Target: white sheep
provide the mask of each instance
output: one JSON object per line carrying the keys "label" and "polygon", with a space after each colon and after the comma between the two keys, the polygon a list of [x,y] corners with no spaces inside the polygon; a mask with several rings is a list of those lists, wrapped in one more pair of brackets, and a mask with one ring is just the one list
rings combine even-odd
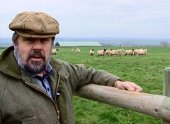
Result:
{"label": "white sheep", "polygon": [[112,49],[109,49],[105,51],[105,54],[109,56],[110,55],[110,51],[112,51]]}
{"label": "white sheep", "polygon": [[89,51],[89,55],[92,55],[90,56],[94,55],[95,51],[94,53],[94,49],[90,49]]}
{"label": "white sheep", "polygon": [[97,53],[97,57],[100,56],[104,56],[106,51],[106,49],[102,49],[104,50],[98,50]]}
{"label": "white sheep", "polygon": [[120,56],[124,54],[124,49],[118,49],[116,50],[110,50],[109,53],[110,56],[115,55],[119,55]]}
{"label": "white sheep", "polygon": [[134,49],[130,49],[132,50],[125,50],[124,53],[126,55],[132,55],[130,56],[135,55],[134,53]]}
{"label": "white sheep", "polygon": [[76,48],[76,53],[80,53],[80,48]]}
{"label": "white sheep", "polygon": [[146,55],[147,53],[147,49],[135,49],[134,51],[135,55]]}
{"label": "white sheep", "polygon": [[52,56],[53,54],[56,55],[58,50],[57,48],[53,48],[52,51]]}

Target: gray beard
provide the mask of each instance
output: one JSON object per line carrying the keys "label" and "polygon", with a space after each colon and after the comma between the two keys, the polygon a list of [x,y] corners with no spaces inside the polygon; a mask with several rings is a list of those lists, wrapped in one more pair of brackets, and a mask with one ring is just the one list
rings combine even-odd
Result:
{"label": "gray beard", "polygon": [[32,63],[31,65],[22,63],[22,58],[19,52],[18,53],[18,49],[15,45],[14,48],[15,46],[14,53],[15,57],[18,63],[18,64],[23,70],[32,74],[37,74],[42,72],[45,71],[47,65],[49,64],[50,60],[51,57],[49,57],[48,61],[43,63],[44,64],[39,64],[36,62]]}

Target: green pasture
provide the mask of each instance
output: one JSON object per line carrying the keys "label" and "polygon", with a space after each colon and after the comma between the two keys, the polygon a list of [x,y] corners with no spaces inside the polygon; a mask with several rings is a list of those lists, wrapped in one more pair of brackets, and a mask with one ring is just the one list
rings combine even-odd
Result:
{"label": "green pasture", "polygon": [[[105,48],[107,49],[111,48],[114,49],[118,49],[119,47],[78,47],[82,50],[79,54],[71,50],[77,47],[58,47],[59,50],[57,55],[53,55],[54,58],[64,60],[74,64],[83,64],[87,67],[93,67],[93,68],[105,70],[111,73],[123,78],[123,79],[135,82],[143,88],[144,92],[154,94],[162,94],[163,80],[164,77],[163,72],[163,68],[170,66],[170,48],[166,47],[133,47],[134,48],[139,48],[148,49],[148,54],[143,56],[103,56],[97,57],[96,54],[94,56],[90,56],[88,52],[91,48],[94,48],[96,52],[96,50]],[[161,124],[161,120],[142,114],[129,110],[105,104],[100,103],[95,101],[89,100],[75,96],[73,100],[75,113],[76,124]],[[126,47],[123,49],[133,49],[130,47]],[[1,52],[5,49],[1,49],[0,52]]]}

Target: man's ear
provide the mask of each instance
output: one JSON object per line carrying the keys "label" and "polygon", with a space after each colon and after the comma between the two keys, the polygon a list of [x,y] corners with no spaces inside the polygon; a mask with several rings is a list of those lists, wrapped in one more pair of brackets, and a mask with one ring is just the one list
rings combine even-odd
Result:
{"label": "man's ear", "polygon": [[16,32],[14,32],[12,37],[13,45],[17,45],[18,35]]}

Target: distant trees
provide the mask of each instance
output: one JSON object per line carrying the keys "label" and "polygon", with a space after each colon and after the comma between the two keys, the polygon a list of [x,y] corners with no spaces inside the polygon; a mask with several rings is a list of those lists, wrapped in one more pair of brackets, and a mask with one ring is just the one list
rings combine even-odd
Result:
{"label": "distant trees", "polygon": [[169,43],[166,41],[162,41],[161,40],[160,45],[164,47],[168,47]]}

